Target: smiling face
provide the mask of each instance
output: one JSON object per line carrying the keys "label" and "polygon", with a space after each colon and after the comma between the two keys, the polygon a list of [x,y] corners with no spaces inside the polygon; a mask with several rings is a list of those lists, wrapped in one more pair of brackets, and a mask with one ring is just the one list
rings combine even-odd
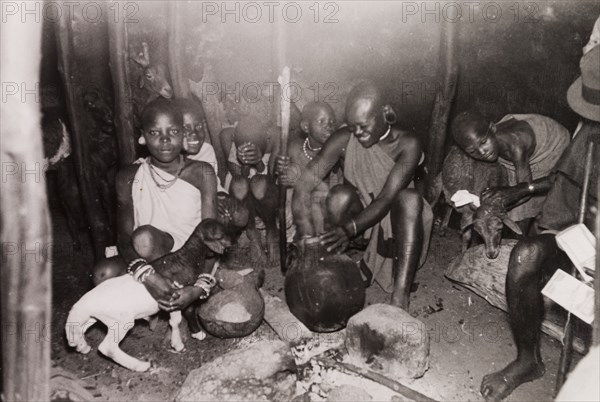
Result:
{"label": "smiling face", "polygon": [[183,128],[185,151],[190,154],[194,155],[199,152],[206,138],[206,129],[204,126],[202,117],[195,113],[189,112],[185,112],[183,115]]}
{"label": "smiling face", "polygon": [[301,126],[303,130],[311,139],[312,146],[319,146],[324,144],[336,128],[336,121],[333,109],[328,104],[319,104],[304,111]]}
{"label": "smiling face", "polygon": [[369,148],[378,142],[381,137],[385,134],[386,128],[381,111],[377,106],[374,99],[366,98],[358,98],[346,107],[346,118],[349,130],[357,139],[364,148]]}
{"label": "smiling face", "polygon": [[156,160],[162,163],[169,163],[177,160],[182,149],[183,134],[181,118],[167,111],[158,111],[143,122],[144,137],[146,141],[146,145],[151,156]]}

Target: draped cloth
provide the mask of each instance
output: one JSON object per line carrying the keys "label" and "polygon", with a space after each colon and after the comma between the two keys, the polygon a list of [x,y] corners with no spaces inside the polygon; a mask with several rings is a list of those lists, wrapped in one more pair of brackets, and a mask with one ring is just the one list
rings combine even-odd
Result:
{"label": "draped cloth", "polygon": [[[377,143],[370,148],[364,148],[352,134],[346,149],[344,164],[344,178],[358,189],[363,205],[368,205],[381,192],[395,162]],[[369,243],[361,264],[369,269],[373,275],[373,279],[387,292],[391,292],[393,288],[394,243],[403,240],[393,238],[390,212],[377,224],[367,230],[364,236],[369,238]],[[419,267],[423,265],[427,256],[433,219],[433,215],[430,205],[423,199],[422,223],[424,230],[423,245],[419,262]],[[414,183],[410,182],[409,188],[414,188]]]}
{"label": "draped cloth", "polygon": [[[568,130],[559,123],[552,119],[541,115],[531,114],[517,114],[513,115],[507,115],[500,120],[497,124],[513,119],[527,122],[531,127],[535,135],[536,145],[534,152],[530,157],[530,166],[533,180],[547,176],[553,171],[557,163],[570,141],[570,134]],[[520,221],[529,218],[535,218],[541,210],[546,194],[533,196],[526,202],[514,208],[508,212],[509,217],[514,221]],[[513,162],[499,157],[498,162],[505,168],[510,186],[515,186],[517,183],[515,166]]]}
{"label": "draped cloth", "polygon": [[577,222],[582,189],[584,180],[584,175],[587,153],[591,142],[594,142],[594,155],[588,193],[588,205],[594,205],[597,201],[597,190],[600,183],[600,124],[587,122],[572,141],[561,157],[555,168],[557,173],[553,184],[547,196],[537,220],[538,228],[543,229],[551,229],[560,231]]}
{"label": "draped cloth", "polygon": [[[201,194],[198,188],[181,179],[177,179],[173,185],[166,189],[160,189],[151,176],[149,158],[140,164],[132,185],[132,194],[134,213],[134,230],[143,225],[150,225],[171,235],[174,240],[174,245],[171,251],[175,251],[182,247],[202,219],[201,208]],[[160,176],[168,180],[173,180],[174,176],[154,166]],[[162,184],[167,183],[155,174],[157,181]]]}

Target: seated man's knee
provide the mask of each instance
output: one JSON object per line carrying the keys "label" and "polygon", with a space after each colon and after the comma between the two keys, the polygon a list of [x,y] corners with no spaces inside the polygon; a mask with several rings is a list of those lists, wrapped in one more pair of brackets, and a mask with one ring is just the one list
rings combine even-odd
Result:
{"label": "seated man's knee", "polygon": [[423,209],[423,200],[421,196],[416,189],[410,188],[401,190],[397,195],[392,208],[397,208],[399,213],[401,213],[403,217],[408,218],[416,218],[420,217]]}
{"label": "seated man's knee", "polygon": [[235,199],[241,201],[245,199],[248,195],[250,191],[249,183],[247,179],[241,176],[234,176],[231,181],[229,192]]}
{"label": "seated man's knee", "polygon": [[268,192],[274,190],[274,186],[271,186],[271,183],[269,179],[266,175],[261,175],[257,174],[250,179],[250,190],[252,194],[255,199],[260,201],[266,198]]}
{"label": "seated man's knee", "polygon": [[543,247],[538,238],[532,237],[534,238],[524,238],[517,243],[511,252],[508,269],[507,278],[508,279],[514,282],[518,282],[528,278],[536,277],[540,270],[545,256],[544,255]]}
{"label": "seated man's knee", "polygon": [[170,251],[173,246],[174,241],[171,236],[150,225],[143,225],[134,230],[131,238],[134,250],[140,257],[151,260]]}
{"label": "seated man's knee", "polygon": [[357,215],[363,208],[360,198],[356,190],[352,185],[340,184],[331,188],[326,198],[326,203],[327,221],[332,224],[339,225]]}
{"label": "seated man's knee", "polygon": [[126,273],[126,267],[121,257],[117,256],[107,258],[100,261],[94,266],[93,273],[93,282],[95,286],[96,286],[106,280],[115,277],[120,276]]}

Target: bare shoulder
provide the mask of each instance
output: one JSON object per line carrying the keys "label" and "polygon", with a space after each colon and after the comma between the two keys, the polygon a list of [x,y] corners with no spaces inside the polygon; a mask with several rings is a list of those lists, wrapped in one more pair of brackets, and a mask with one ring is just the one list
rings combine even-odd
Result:
{"label": "bare shoulder", "polygon": [[209,163],[203,161],[193,160],[186,157],[186,163],[183,171],[182,172],[181,178],[187,181],[196,187],[200,189],[202,185],[210,180],[216,180],[216,174],[213,166]]}
{"label": "bare shoulder", "polygon": [[116,186],[119,187],[124,186],[131,185],[137,172],[140,167],[140,164],[131,164],[120,169],[116,176]]}
{"label": "bare shoulder", "polygon": [[140,164],[131,164],[120,169],[117,174],[115,180],[116,193],[120,203],[127,202],[126,200],[131,198],[131,194],[132,186],[137,172],[140,167]]}
{"label": "bare shoulder", "polygon": [[422,145],[421,140],[419,136],[416,132],[409,130],[396,129],[394,133],[396,135],[395,148],[395,154],[396,158],[402,155],[410,154],[416,156],[414,157],[420,158],[422,150]]}
{"label": "bare shoulder", "polygon": [[526,120],[518,120],[513,118],[507,121],[501,126],[500,125],[498,135],[508,137],[507,141],[511,148],[517,148],[523,150],[529,150],[535,147],[536,143],[534,130]]}
{"label": "bare shoulder", "polygon": [[415,132],[411,130],[405,130],[399,129],[397,130],[399,138],[401,139],[400,143],[403,144],[408,147],[412,147],[421,143],[419,135]]}

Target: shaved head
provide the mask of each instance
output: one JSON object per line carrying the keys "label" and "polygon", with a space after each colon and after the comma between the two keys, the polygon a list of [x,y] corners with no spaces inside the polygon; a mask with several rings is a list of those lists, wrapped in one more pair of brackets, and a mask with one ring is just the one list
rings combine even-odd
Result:
{"label": "shaved head", "polygon": [[301,128],[308,136],[313,146],[323,145],[335,130],[337,125],[334,111],[329,104],[322,102],[310,102],[303,108],[302,113]]}
{"label": "shaved head", "polygon": [[487,131],[489,123],[482,115],[475,111],[465,111],[461,113],[453,120],[451,130],[453,138],[459,145],[465,144],[465,141],[470,134],[477,136],[483,135]]}
{"label": "shaved head", "polygon": [[376,144],[390,126],[387,122],[384,116],[384,110],[387,105],[384,103],[382,94],[378,87],[369,81],[364,81],[355,86],[350,92],[347,99],[345,114],[348,129],[357,139],[363,147],[368,148]]}
{"label": "shaved head", "polygon": [[374,112],[379,111],[384,104],[381,92],[377,86],[372,81],[362,81],[351,90],[347,98],[345,113],[347,118],[356,114],[357,109],[361,109],[368,108],[370,114]]}
{"label": "shaved head", "polygon": [[334,114],[332,107],[328,104],[324,102],[311,102],[306,104],[302,110],[302,118],[306,120],[311,118],[315,116],[319,112],[322,110],[326,110],[331,113]]}
{"label": "shaved head", "polygon": [[471,111],[467,111],[458,115],[454,120],[452,124],[452,135],[454,140],[462,150],[475,159],[487,162],[495,162],[499,154],[499,145],[498,140],[495,134],[496,130],[494,124],[490,122],[477,112]]}

